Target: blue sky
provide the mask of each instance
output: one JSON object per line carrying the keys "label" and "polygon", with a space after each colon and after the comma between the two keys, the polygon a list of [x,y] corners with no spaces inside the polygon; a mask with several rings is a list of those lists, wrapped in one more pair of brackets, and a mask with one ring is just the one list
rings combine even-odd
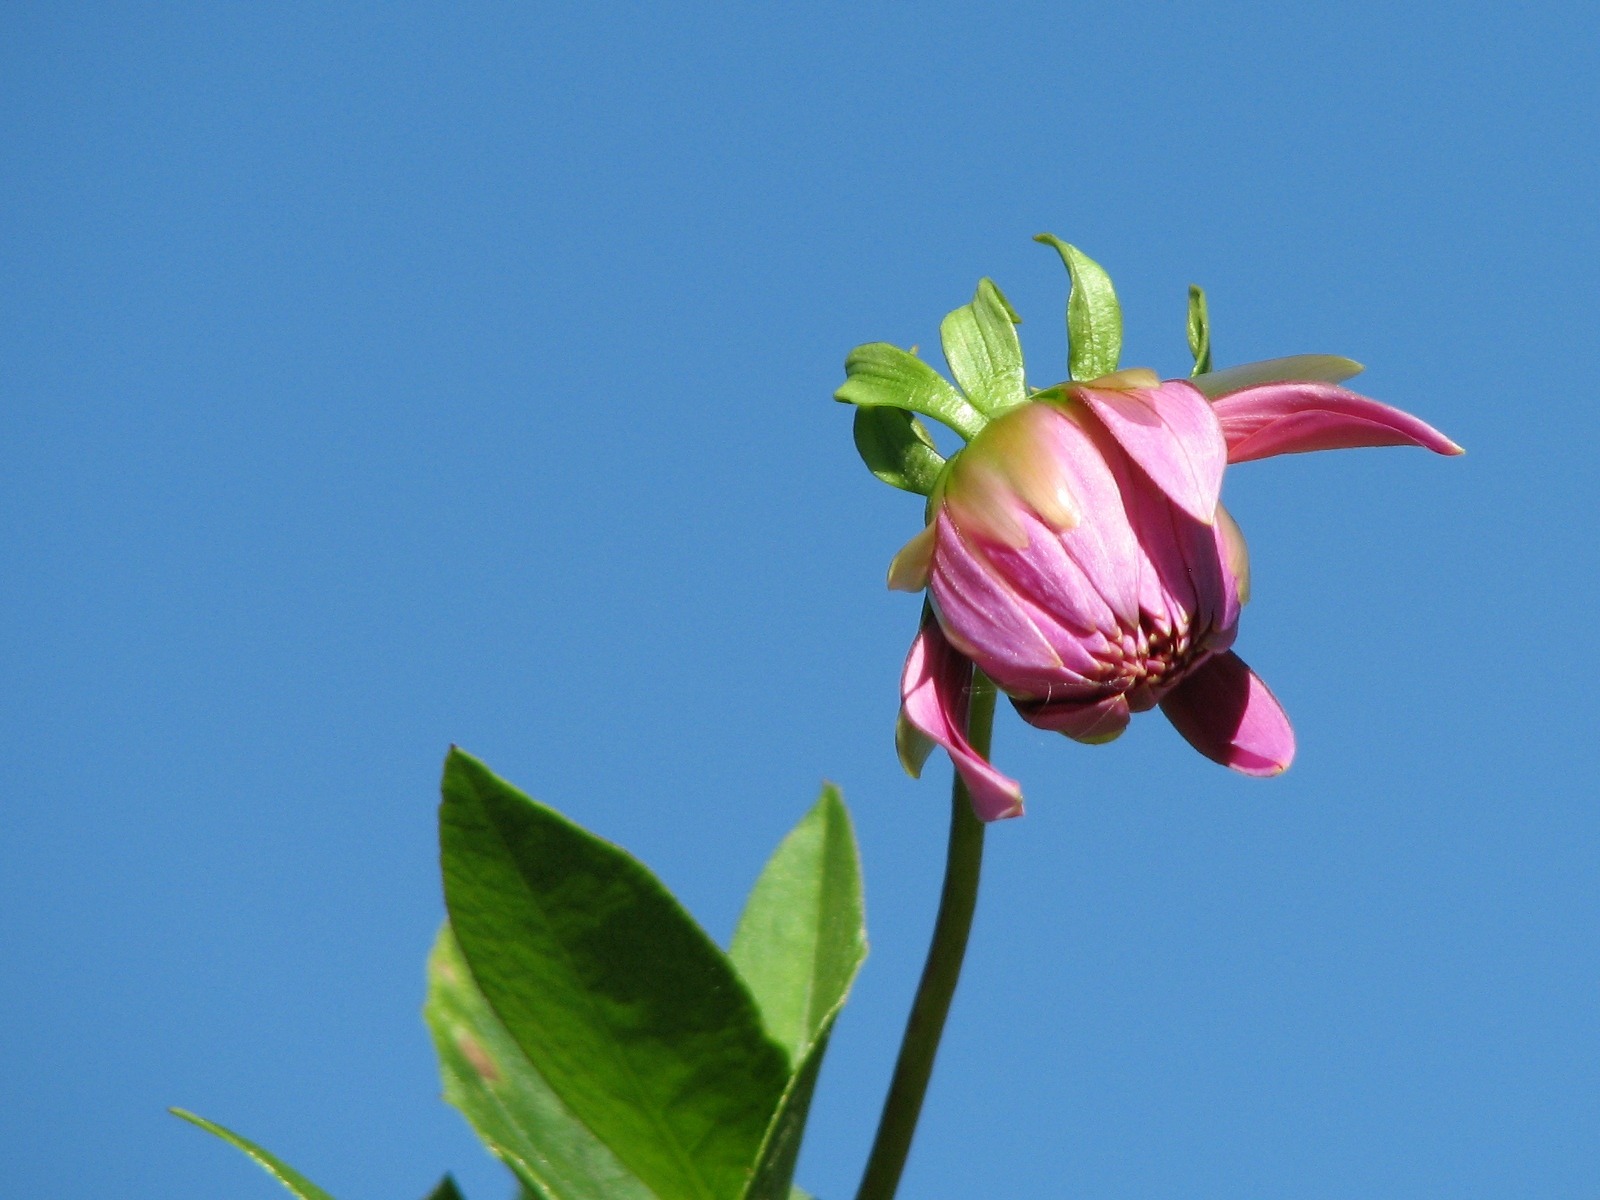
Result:
{"label": "blue sky", "polygon": [[944,832],[944,772],[904,779],[889,748],[897,677],[918,605],[882,589],[886,560],[917,527],[917,500],[876,485],[853,455],[847,411],[829,399],[849,347],[872,339],[934,347],[939,319],[991,274],[1020,311],[1032,383],[1064,375],[1061,264],[1029,237],[1046,228],[1080,245],[1113,273],[1125,306],[1127,362],[1182,373],[1185,285],[1208,288],[1218,364],[1314,350],[1365,361],[1362,389],[1434,422],[1470,450],[1463,460],[1378,449],[1274,460],[1230,470],[1226,496],[1253,546],[1256,591],[1237,643],[1295,719],[1301,757],[1279,781],[1243,780],[1197,757],[1155,716],[1110,747],[1082,748],[1002,717],[996,755],[1028,788],[1029,816],[993,831],[973,950],[903,1193],[906,1197],[1587,1196],[1600,1186],[1600,820],[1590,619],[1596,569],[1596,13],[1592,5],[1143,3],[1106,6],[806,5],[10,5],[0,20],[0,379],[11,443],[0,502],[6,654],[0,1016],[0,1173],[9,1195],[272,1198],[276,1184],[162,1110],[180,1103],[255,1136],[344,1200],[419,1196],[448,1167],[474,1200],[506,1195],[505,1178],[441,1101],[419,1012],[422,960],[441,915],[433,829],[438,764],[452,741],[650,863],[721,939],[769,849],[830,777],[845,789],[863,844],[873,954],[835,1038],[799,1180],[826,1200],[852,1192],[930,924]]}

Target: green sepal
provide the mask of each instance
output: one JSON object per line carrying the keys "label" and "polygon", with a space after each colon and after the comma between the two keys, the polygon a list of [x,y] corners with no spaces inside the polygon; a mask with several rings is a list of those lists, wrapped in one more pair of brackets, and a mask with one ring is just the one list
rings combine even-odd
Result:
{"label": "green sepal", "polygon": [[991,417],[1026,400],[1022,352],[1015,328],[1021,319],[991,279],[980,279],[973,302],[949,313],[940,325],[940,337],[945,356],[957,384],[974,407]]}
{"label": "green sepal", "polygon": [[925,426],[910,413],[902,409],[886,407],[858,407],[855,413],[853,431],[856,448],[866,466],[880,480],[900,489],[926,496],[930,494],[946,461],[936,448]]}
{"label": "green sepal", "polygon": [[434,1190],[430,1192],[426,1200],[465,1200],[450,1174],[446,1174]]}
{"label": "green sepal", "polygon": [[847,809],[836,787],[826,784],[816,804],[781,842],[753,888],[732,940],[729,954],[758,1004],[767,1033],[789,1052],[791,1077],[767,1130],[744,1200],[787,1200],[814,1088],[831,1030],[866,955],[864,907],[858,851]]}
{"label": "green sepal", "polygon": [[1192,376],[1212,371],[1212,357],[1207,304],[1205,291],[1197,285],[1190,284],[1188,289],[1187,340],[1194,362]]}
{"label": "green sepal", "polygon": [[654,875],[635,859],[510,786],[469,755],[453,749],[445,765],[440,823],[445,896],[451,927],[478,988],[519,1048],[574,1117],[660,1200],[726,1200],[741,1195],[790,1078],[788,1056],[765,1034],[755,1002],[730,963]]}
{"label": "green sepal", "polygon": [[275,1178],[290,1192],[301,1200],[332,1200],[328,1193],[315,1185],[279,1159],[256,1144],[224,1127],[183,1109],[170,1108],[172,1114],[203,1129],[240,1150]]}
{"label": "green sepal", "polygon": [[1069,375],[1073,381],[1086,382],[1116,371],[1120,360],[1122,337],[1122,315],[1109,275],[1095,262],[1075,247],[1048,233],[1040,233],[1033,240],[1055,247],[1070,274],[1070,288],[1066,315],[1069,349]]}
{"label": "green sepal", "polygon": [[886,343],[871,343],[854,348],[847,357],[845,365],[847,380],[834,394],[836,400],[864,408],[889,407],[920,414],[939,421],[969,441],[986,423],[984,415],[956,391],[938,372],[913,354]]}
{"label": "green sepal", "polygon": [[428,991],[423,1013],[436,1049],[446,1101],[460,1111],[489,1150],[507,1165],[532,1200],[654,1200],[654,1195],[567,1108],[505,1029],[480,992],[447,924],[441,930],[428,961]]}

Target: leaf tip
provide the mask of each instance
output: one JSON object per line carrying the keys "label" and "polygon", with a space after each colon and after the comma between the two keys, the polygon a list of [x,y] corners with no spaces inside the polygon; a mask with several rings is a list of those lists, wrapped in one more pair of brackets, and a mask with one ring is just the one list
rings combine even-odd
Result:
{"label": "leaf tip", "polygon": [[819,796],[813,809],[823,812],[831,819],[841,818],[848,822],[850,817],[840,787],[831,780],[824,779],[821,784]]}

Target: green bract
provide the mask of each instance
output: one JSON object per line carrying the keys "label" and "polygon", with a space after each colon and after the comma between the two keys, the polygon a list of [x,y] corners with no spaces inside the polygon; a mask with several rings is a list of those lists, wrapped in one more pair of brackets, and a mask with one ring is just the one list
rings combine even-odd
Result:
{"label": "green bract", "polygon": [[857,347],[846,358],[847,381],[835,393],[835,399],[862,407],[887,406],[932,417],[969,440],[985,423],[984,414],[959,393],[930,366],[911,353],[885,343],[873,343]]}
{"label": "green bract", "polygon": [[1187,337],[1189,348],[1194,359],[1194,365],[1191,375],[1199,375],[1212,370],[1212,358],[1206,297],[1203,289],[1196,285],[1190,285],[1188,291]]}
{"label": "green bract", "polygon": [[941,344],[951,371],[967,398],[988,418],[1025,401],[1026,395],[1021,348],[1015,329],[1020,319],[992,280],[981,279],[973,302],[949,313],[940,326]]}
{"label": "green bract", "polygon": [[1066,317],[1069,349],[1069,377],[1076,381],[1086,381],[1110,374],[1119,368],[1122,340],[1122,319],[1119,304],[1109,276],[1098,264],[1073,246],[1048,233],[1041,233],[1033,240],[1052,246],[1057,250],[1069,272],[1070,288]]}
{"label": "green bract", "polygon": [[[969,442],[993,418],[1037,396],[1026,383],[1023,359],[1015,328],[1021,319],[992,279],[982,278],[972,302],[949,313],[939,326],[942,348],[957,388],[915,354],[881,342],[856,347],[845,360],[846,382],[834,393],[837,400],[857,406],[854,433],[857,450],[873,475],[894,487],[930,496],[946,461],[913,413],[937,420]],[[1117,371],[1121,348],[1121,312],[1110,279],[1100,266],[1074,247],[1047,233],[1034,239],[1055,247],[1069,271],[1070,286],[1067,310],[1070,379],[1085,382]]]}
{"label": "green bract", "polygon": [[856,411],[853,431],[856,448],[870,471],[882,481],[900,489],[929,496],[945,463],[927,430],[909,411],[890,407],[859,407]]}

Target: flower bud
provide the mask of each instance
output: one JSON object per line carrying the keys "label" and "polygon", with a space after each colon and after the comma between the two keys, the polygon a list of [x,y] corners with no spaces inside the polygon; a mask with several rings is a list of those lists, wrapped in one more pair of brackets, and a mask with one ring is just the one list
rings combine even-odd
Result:
{"label": "flower bud", "polygon": [[952,462],[930,505],[930,524],[894,559],[890,586],[929,592],[931,612],[914,643],[902,682],[903,722],[948,750],[969,786],[979,816],[987,820],[1021,813],[1020,789],[972,751],[965,738],[965,687],[975,664],[1005,692],[1026,722],[1090,744],[1111,741],[1124,730],[1132,714],[1160,706],[1181,734],[1205,756],[1248,775],[1276,775],[1288,767],[1296,748],[1290,723],[1267,688],[1231,650],[1248,587],[1248,557],[1238,527],[1218,504],[1224,468],[1233,459],[1348,445],[1418,444],[1449,454],[1460,449],[1418,420],[1324,382],[1270,382],[1209,400],[1195,385],[1137,370],[1046,391],[993,419]]}

